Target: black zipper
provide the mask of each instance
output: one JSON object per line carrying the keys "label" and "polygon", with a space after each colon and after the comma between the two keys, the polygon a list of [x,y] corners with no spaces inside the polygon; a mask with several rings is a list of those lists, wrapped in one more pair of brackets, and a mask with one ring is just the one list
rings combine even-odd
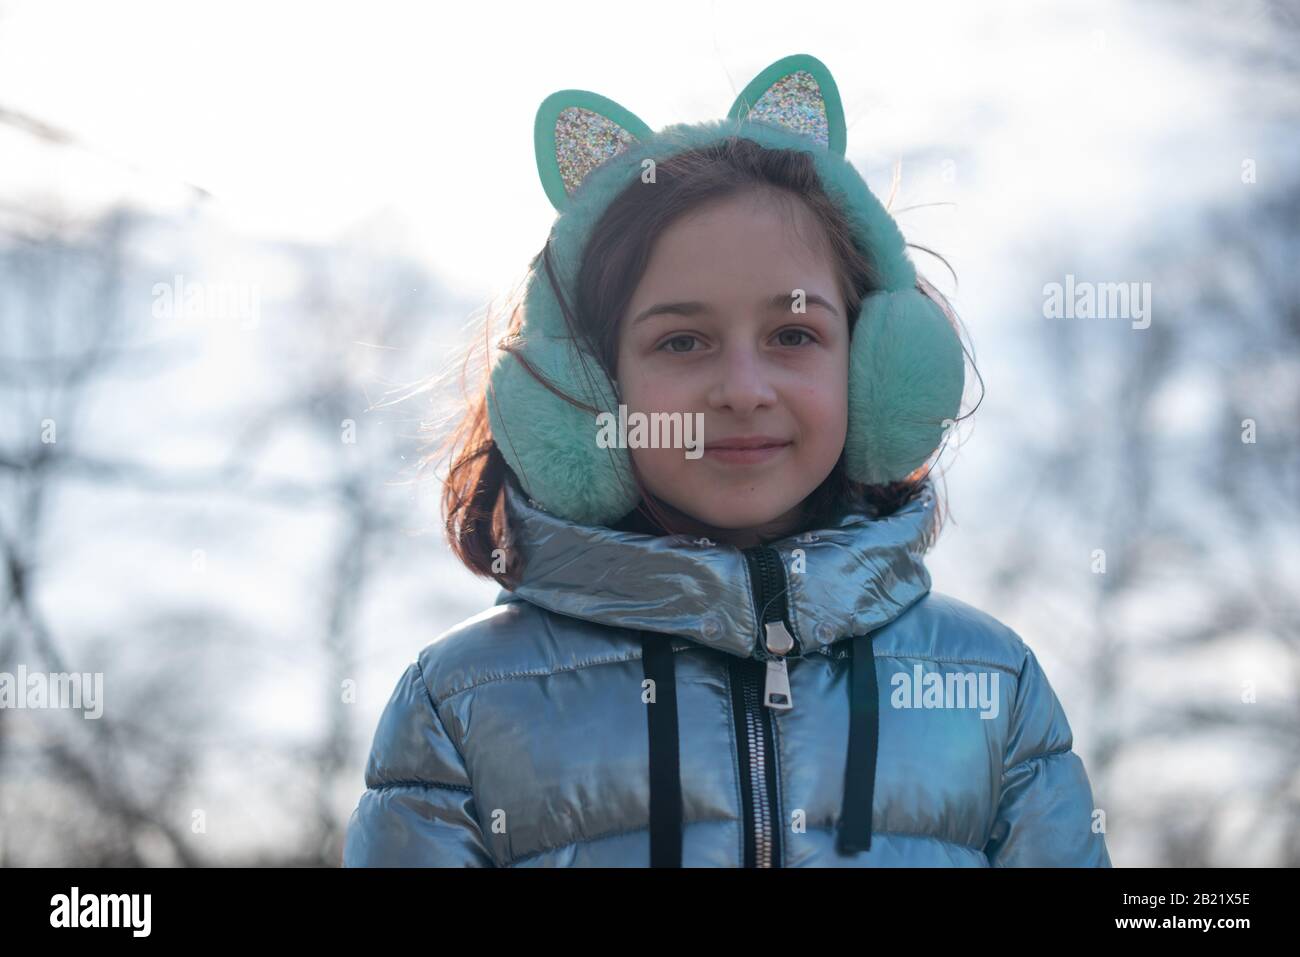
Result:
{"label": "black zipper", "polygon": [[760,632],[766,622],[784,621],[787,610],[786,582],[783,563],[775,550],[766,546],[756,546],[744,550],[754,584],[754,592]]}
{"label": "black zipper", "polygon": [[[764,626],[770,622],[783,622],[788,631],[785,570],[779,554],[768,546],[756,546],[742,550],[749,567],[758,622],[757,640],[763,658],[732,659],[730,687],[737,739],[745,829],[745,867],[780,867],[782,826],[777,796],[777,773],[771,709],[763,703],[763,691],[769,654],[764,644]],[[798,654],[797,643],[788,657]]]}

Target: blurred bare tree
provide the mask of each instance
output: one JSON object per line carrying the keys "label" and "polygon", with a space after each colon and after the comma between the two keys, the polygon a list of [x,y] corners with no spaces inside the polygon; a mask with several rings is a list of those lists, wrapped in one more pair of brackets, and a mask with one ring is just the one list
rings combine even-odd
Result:
{"label": "blurred bare tree", "polygon": [[[986,573],[991,606],[1041,623],[1069,665],[1066,682],[1087,690],[1086,708],[1071,718],[1088,729],[1085,761],[1111,828],[1142,835],[1154,863],[1173,866],[1300,865],[1300,553],[1300,274],[1295,267],[1300,206],[1300,177],[1292,164],[1263,164],[1243,148],[1239,166],[1223,170],[1229,201],[1197,212],[1187,228],[1153,230],[1158,238],[1095,262],[1081,260],[1069,236],[1025,254],[1029,262],[1021,306],[1034,330],[1027,346],[1030,366],[1046,370],[1024,402],[1019,447],[1008,452],[1006,480],[1022,491]],[[1294,154],[1300,20],[1293,3],[1256,5],[1256,25],[1215,50],[1244,68],[1260,142],[1273,158]],[[1042,286],[1071,276],[1082,283],[1151,282],[1151,325],[1119,318],[1043,318]],[[1157,759],[1190,762],[1192,785],[1172,784],[1168,764],[1143,773]]]}
{"label": "blurred bare tree", "polygon": [[[128,444],[108,454],[101,443],[83,441],[96,403],[128,378],[148,377],[187,359],[183,343],[158,337],[141,291],[195,264],[143,262],[137,251],[154,229],[173,234],[180,227],[120,208],[82,222],[59,219],[34,206],[8,205],[0,238],[0,551],[3,561],[0,671],[104,672],[109,704],[95,721],[52,711],[0,711],[0,864],[205,864],[219,860],[192,825],[210,774],[265,765],[268,814],[294,824],[248,863],[337,865],[347,813],[361,789],[359,767],[369,741],[354,732],[359,633],[357,619],[370,583],[403,548],[433,552],[435,539],[409,544],[401,532],[411,525],[409,501],[393,488],[403,474],[403,454],[417,438],[398,415],[377,422],[371,406],[377,380],[427,366],[436,347],[425,322],[440,294],[420,266],[362,244],[276,246],[258,254],[284,262],[295,279],[276,319],[257,331],[279,397],[269,404],[232,398],[217,428],[229,445],[222,464],[186,470],[161,466]],[[114,497],[132,492],[159,501],[137,539],[168,539],[171,524],[185,537],[235,534],[242,521],[197,533],[210,500],[233,499],[252,527],[263,509],[316,516],[332,531],[324,556],[288,550],[263,556],[267,582],[287,573],[282,564],[291,556],[302,566],[288,573],[317,578],[314,640],[306,648],[324,719],[310,741],[234,733],[239,696],[230,694],[231,675],[304,671],[304,657],[276,651],[282,643],[236,595],[216,609],[186,605],[183,597],[145,590],[135,620],[102,621],[97,632],[63,633],[41,597],[67,571],[69,548],[52,538],[60,503],[80,497],[112,512]],[[260,465],[259,456],[278,441],[307,442],[316,452],[289,476]],[[158,432],[146,408],[136,426],[141,437]]]}

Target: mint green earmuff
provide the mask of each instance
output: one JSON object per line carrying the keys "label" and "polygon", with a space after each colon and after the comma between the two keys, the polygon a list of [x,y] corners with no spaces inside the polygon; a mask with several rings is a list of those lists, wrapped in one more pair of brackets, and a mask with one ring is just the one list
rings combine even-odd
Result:
{"label": "mint green earmuff", "polygon": [[[873,259],[883,286],[865,297],[851,338],[845,461],[849,478],[873,485],[901,479],[925,462],[942,441],[946,425],[957,417],[964,384],[964,357],[959,339],[941,310],[915,288],[916,275],[899,228],[845,156],[846,132],[839,92],[827,68],[813,56],[798,54],[781,59],[760,73],[737,98],[725,120],[671,125],[656,133],[619,104],[586,90],[554,92],[540,104],[535,123],[536,160],[543,187],[559,213],[551,231],[551,254],[557,280],[571,304],[585,244],[598,220],[616,196],[648,167],[682,151],[738,135],[770,148],[811,152],[824,189],[848,216],[856,242]],[[554,394],[508,352],[500,356],[489,377],[488,408],[492,437],[528,495],[545,510],[578,523],[612,525],[639,503],[628,449],[599,447],[595,416]],[[537,266],[528,280],[521,331],[512,346],[554,387],[595,408],[618,416],[617,392],[597,361],[571,339],[544,265]]]}

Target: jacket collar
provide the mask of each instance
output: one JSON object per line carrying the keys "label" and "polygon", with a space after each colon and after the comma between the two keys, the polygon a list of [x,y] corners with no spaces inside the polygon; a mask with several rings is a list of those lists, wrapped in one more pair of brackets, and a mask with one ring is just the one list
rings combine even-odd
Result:
{"label": "jacket collar", "polygon": [[[654,536],[574,523],[545,511],[519,489],[512,475],[505,482],[505,505],[512,547],[520,551],[520,585],[513,591],[501,590],[495,604],[522,599],[557,613],[618,628],[671,634],[742,657],[769,657],[763,648],[748,563],[738,547],[675,536]],[[932,540],[937,497],[929,481],[920,493],[892,515],[875,520],[862,513],[847,514],[829,527],[768,543],[783,563],[787,584],[788,624],[803,653],[829,652],[829,645],[849,636],[865,634],[891,621],[929,592],[931,581],[922,559]]]}

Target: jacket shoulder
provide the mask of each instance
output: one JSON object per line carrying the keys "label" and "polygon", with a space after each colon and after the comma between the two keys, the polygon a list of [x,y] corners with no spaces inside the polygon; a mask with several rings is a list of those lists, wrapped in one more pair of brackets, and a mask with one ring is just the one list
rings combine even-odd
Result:
{"label": "jacket shoulder", "polygon": [[938,661],[999,668],[1012,674],[1007,711],[1010,726],[1006,752],[1008,767],[1032,758],[1072,749],[1073,734],[1061,704],[1033,650],[1015,631],[994,617],[952,597],[932,592],[914,605],[873,639],[877,655],[922,658]]}
{"label": "jacket shoulder", "polygon": [[931,591],[876,634],[873,644],[878,655],[892,655],[988,665],[1020,674],[1030,649],[1015,631],[995,617],[951,596]]}
{"label": "jacket shoulder", "polygon": [[439,703],[451,696],[490,681],[513,679],[640,657],[640,644],[634,632],[557,614],[526,600],[511,598],[498,603],[444,631],[423,648],[417,657],[432,697]]}

